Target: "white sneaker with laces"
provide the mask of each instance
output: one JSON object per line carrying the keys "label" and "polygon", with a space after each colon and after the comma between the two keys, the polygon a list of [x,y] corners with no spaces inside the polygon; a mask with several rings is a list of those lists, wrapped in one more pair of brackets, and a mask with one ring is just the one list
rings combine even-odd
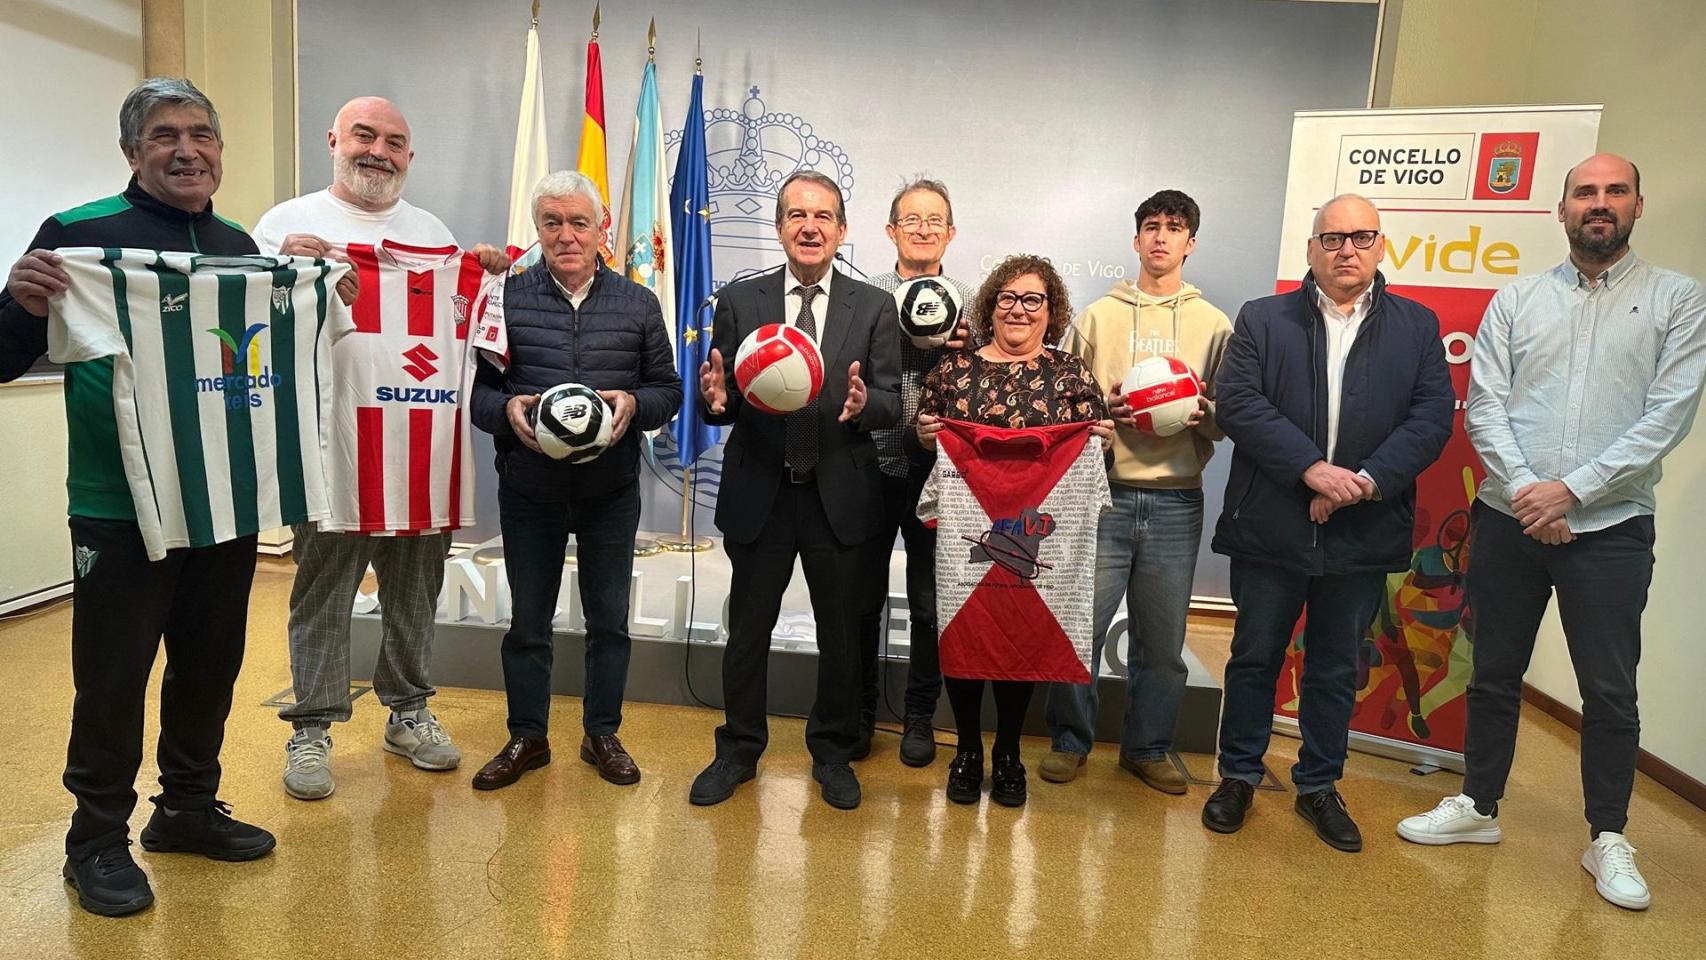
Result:
{"label": "white sneaker with laces", "polygon": [[1475,811],[1473,799],[1461,794],[1443,799],[1435,808],[1422,814],[1406,818],[1397,825],[1397,833],[1402,838],[1418,844],[1441,845],[1460,843],[1497,843],[1503,838],[1497,815],[1485,816]]}
{"label": "white sneaker with laces", "polygon": [[443,727],[426,707],[405,714],[391,714],[387,723],[384,740],[384,749],[392,753],[407,757],[417,768],[435,771],[455,769],[460,763],[460,754]]}
{"label": "white sneaker with laces", "polygon": [[283,781],[287,793],[294,798],[305,800],[319,799],[330,795],[336,787],[330,770],[329,757],[332,741],[326,729],[319,727],[308,727],[296,731],[286,744],[287,761]]}
{"label": "white sneaker with laces", "polygon": [[1632,910],[1644,910],[1649,907],[1651,898],[1646,881],[1635,864],[1634,855],[1636,851],[1622,834],[1602,831],[1600,836],[1592,842],[1582,856],[1581,864],[1595,879],[1596,890],[1604,899],[1617,906]]}

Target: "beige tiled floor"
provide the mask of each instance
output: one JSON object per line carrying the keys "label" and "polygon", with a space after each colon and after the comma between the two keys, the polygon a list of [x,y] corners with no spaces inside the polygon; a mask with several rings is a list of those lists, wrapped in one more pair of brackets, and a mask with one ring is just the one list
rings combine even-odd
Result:
{"label": "beige tiled floor", "polygon": [[[944,760],[921,772],[899,765],[892,736],[860,768],[866,802],[852,814],[830,810],[817,799],[797,721],[777,720],[759,779],[721,807],[700,810],[684,801],[690,780],[708,758],[716,713],[691,708],[630,705],[623,735],[646,771],[637,787],[611,787],[575,758],[578,703],[557,702],[557,762],[505,791],[476,794],[467,777],[504,739],[501,694],[446,689],[434,704],[468,757],[457,773],[424,774],[378,749],[384,714],[371,695],[359,699],[354,721],[336,731],[337,794],[314,804],[286,798],[278,781],[286,729],[261,702],[290,683],[282,633],[291,566],[267,562],[256,579],[249,650],[227,736],[223,797],[281,838],[274,856],[246,865],[138,853],[159,897],[154,909],[121,921],[84,915],[58,876],[68,799],[59,784],[69,704],[65,606],[0,625],[0,658],[7,683],[0,756],[0,959],[34,957],[799,957],[1283,957],[1706,957],[1706,815],[1642,777],[1637,787],[1631,831],[1656,900],[1648,914],[1625,913],[1600,901],[1576,861],[1584,844],[1574,734],[1539,713],[1525,711],[1518,765],[1504,809],[1507,841],[1495,847],[1429,849],[1403,844],[1391,824],[1460,786],[1450,773],[1417,778],[1401,763],[1353,755],[1344,791],[1368,838],[1364,854],[1342,855],[1319,844],[1290,810],[1290,794],[1262,793],[1243,833],[1210,836],[1197,822],[1203,790],[1178,800],[1147,791],[1099,752],[1080,781],[1064,788],[1035,780],[1027,808],[952,807],[941,794]],[[1211,621],[1194,626],[1193,647],[1214,672],[1225,662],[1225,624]],[[1277,737],[1269,763],[1283,772],[1295,742]],[[1025,757],[1034,770],[1045,744],[1028,740]],[[1210,758],[1191,756],[1192,769],[1206,774]],[[147,763],[138,790],[153,786]]]}

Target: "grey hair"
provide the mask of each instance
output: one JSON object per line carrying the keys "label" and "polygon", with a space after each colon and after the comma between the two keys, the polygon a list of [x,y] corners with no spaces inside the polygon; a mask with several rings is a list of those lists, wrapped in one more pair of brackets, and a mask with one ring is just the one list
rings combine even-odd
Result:
{"label": "grey hair", "polygon": [[916,192],[931,192],[940,197],[947,208],[947,225],[954,226],[952,203],[946,186],[942,181],[922,176],[919,176],[905,182],[892,197],[888,220],[888,224],[895,224],[899,214],[900,203],[907,196]]}
{"label": "grey hair", "polygon": [[775,215],[775,222],[778,227],[782,226],[784,215],[784,197],[789,186],[798,181],[803,181],[815,184],[832,193],[836,201],[837,222],[843,226],[847,223],[844,196],[840,186],[829,176],[815,170],[800,170],[789,175],[783,182],[777,192]]}
{"label": "grey hair", "polygon": [[533,189],[530,207],[536,218],[540,201],[546,199],[558,199],[576,195],[584,196],[593,204],[596,220],[602,220],[605,208],[602,197],[596,184],[588,177],[576,171],[559,170],[550,173],[540,179]]}
{"label": "grey hair", "polygon": [[1317,211],[1312,224],[1312,233],[1320,233],[1321,218],[1328,209],[1338,203],[1349,201],[1360,201],[1379,214],[1379,208],[1367,198],[1359,194],[1347,192],[1335,196],[1322,205]]}
{"label": "grey hair", "polygon": [[127,95],[119,111],[120,144],[126,151],[140,147],[145,123],[154,110],[162,106],[194,106],[206,111],[217,141],[223,142],[219,116],[210,99],[187,79],[170,77],[152,77],[144,80]]}

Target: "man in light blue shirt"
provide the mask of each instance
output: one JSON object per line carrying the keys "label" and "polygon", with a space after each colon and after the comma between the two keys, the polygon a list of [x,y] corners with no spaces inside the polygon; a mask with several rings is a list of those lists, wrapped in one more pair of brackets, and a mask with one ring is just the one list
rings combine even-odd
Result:
{"label": "man in light blue shirt", "polygon": [[1652,574],[1655,496],[1662,458],[1687,435],[1697,410],[1706,363],[1706,294],[1694,279],[1649,264],[1630,251],[1629,238],[1643,208],[1638,169],[1624,158],[1602,154],[1583,161],[1568,173],[1558,211],[1572,251],[1560,266],[1509,285],[1493,297],[1476,338],[1466,418],[1467,429],[1487,472],[1475,506],[1466,592],[1474,623],[1474,677],[1469,687],[1464,793],[1398,825],[1399,836],[1417,843],[1498,842],[1498,809],[1514,754],[1522,683],[1539,625],[1554,590],[1583,701],[1582,781],[1593,841],[1581,860],[1605,900],[1629,909],[1645,909],[1651,898],[1624,834],[1639,742],[1636,671],[1641,646],[1640,623]]}

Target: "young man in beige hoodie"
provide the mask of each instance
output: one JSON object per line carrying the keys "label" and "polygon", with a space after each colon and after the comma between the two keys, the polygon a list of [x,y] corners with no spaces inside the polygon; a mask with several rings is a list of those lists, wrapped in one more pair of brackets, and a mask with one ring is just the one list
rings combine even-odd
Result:
{"label": "young man in beige hoodie", "polygon": [[[1182,264],[1194,248],[1201,215],[1197,204],[1183,192],[1165,189],[1144,201],[1137,209],[1134,248],[1141,262],[1136,281],[1123,280],[1076,318],[1067,347],[1083,359],[1109,393],[1110,410],[1117,424],[1112,471],[1113,509],[1103,513],[1099,524],[1094,611],[1094,663],[1101,663],[1104,639],[1123,596],[1129,612],[1127,696],[1119,763],[1153,788],[1173,795],[1186,793],[1186,781],[1167,759],[1185,687],[1187,670],[1182,658],[1188,609],[1202,529],[1201,473],[1221,435],[1213,419],[1212,382],[1232,330],[1227,316],[1202,298],[1199,289],[1182,281]],[[1166,438],[1139,428],[1119,388],[1129,368],[1152,355],[1174,357],[1192,367],[1209,391],[1187,429]],[[1095,682],[1052,685],[1045,708],[1053,746],[1038,771],[1045,780],[1064,784],[1075,778],[1093,743],[1097,696]]]}

